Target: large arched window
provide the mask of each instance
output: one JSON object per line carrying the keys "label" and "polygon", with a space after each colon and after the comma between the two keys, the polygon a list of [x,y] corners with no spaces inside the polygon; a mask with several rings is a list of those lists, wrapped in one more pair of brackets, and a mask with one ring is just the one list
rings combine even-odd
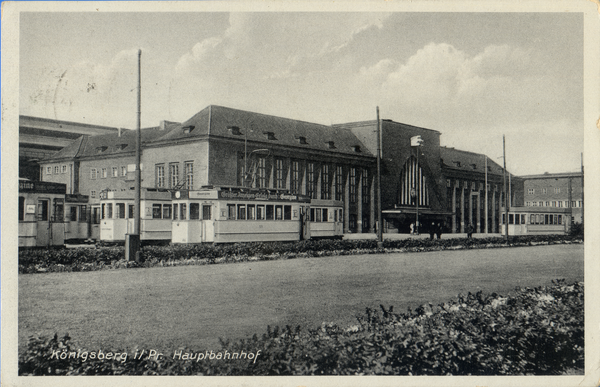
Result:
{"label": "large arched window", "polygon": [[415,157],[411,157],[405,164],[400,175],[400,191],[399,204],[407,206],[416,206],[418,196],[419,206],[429,206],[429,198],[427,180],[420,165],[417,167],[417,161]]}

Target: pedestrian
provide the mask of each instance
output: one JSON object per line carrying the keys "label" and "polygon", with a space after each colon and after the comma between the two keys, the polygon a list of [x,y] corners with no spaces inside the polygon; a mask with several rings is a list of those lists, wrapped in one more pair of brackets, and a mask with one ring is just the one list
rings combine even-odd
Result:
{"label": "pedestrian", "polygon": [[410,234],[413,235],[414,233],[414,223],[411,223],[410,226]]}
{"label": "pedestrian", "polygon": [[432,222],[430,227],[429,228],[430,241],[434,239],[434,235],[436,231],[435,224],[436,223]]}
{"label": "pedestrian", "polygon": [[437,226],[436,231],[436,235],[438,240],[441,239],[442,231],[442,227],[441,223],[438,223]]}
{"label": "pedestrian", "polygon": [[466,230],[467,232],[467,238],[472,238],[472,235],[474,230],[472,225],[470,224],[469,223]]}

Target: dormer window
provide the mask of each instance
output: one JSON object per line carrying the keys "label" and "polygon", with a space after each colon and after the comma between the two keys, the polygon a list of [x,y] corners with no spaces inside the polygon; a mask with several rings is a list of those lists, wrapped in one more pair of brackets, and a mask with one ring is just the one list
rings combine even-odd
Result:
{"label": "dormer window", "polygon": [[192,125],[189,126],[186,126],[182,128],[182,130],[184,134],[188,134],[196,127]]}
{"label": "dormer window", "polygon": [[453,161],[455,167],[461,167],[461,165],[460,161]]}
{"label": "dormer window", "polygon": [[277,138],[275,136],[274,132],[264,132],[262,133],[266,136],[267,140],[277,140]]}
{"label": "dormer window", "polygon": [[307,144],[307,142],[306,137],[302,136],[296,136],[295,138],[297,139],[299,144]]}
{"label": "dormer window", "polygon": [[128,147],[128,144],[118,144],[116,147],[117,150],[122,150]]}
{"label": "dormer window", "polygon": [[104,152],[109,148],[106,146],[101,146],[96,148],[96,153],[99,154]]}
{"label": "dormer window", "polygon": [[242,135],[242,133],[239,127],[235,126],[228,126],[228,130],[230,131],[232,135]]}
{"label": "dormer window", "polygon": [[336,148],[334,142],[335,141],[328,141],[327,144],[328,144],[328,148],[330,149],[334,149]]}
{"label": "dormer window", "polygon": [[361,147],[359,145],[355,145],[353,146],[352,147],[353,151],[359,153],[361,152]]}

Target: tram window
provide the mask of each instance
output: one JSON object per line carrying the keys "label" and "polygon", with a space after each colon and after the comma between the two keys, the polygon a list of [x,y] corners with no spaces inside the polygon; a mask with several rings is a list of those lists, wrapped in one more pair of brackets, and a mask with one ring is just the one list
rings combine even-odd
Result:
{"label": "tram window", "polygon": [[105,219],[106,215],[106,205],[104,202],[101,206],[101,219]]}
{"label": "tram window", "polygon": [[535,224],[535,215],[531,214],[530,217],[530,224]]}
{"label": "tram window", "polygon": [[135,217],[134,212],[134,205],[128,205],[128,218],[131,219]]}
{"label": "tram window", "polygon": [[316,209],[312,208],[310,210],[310,216],[309,221],[315,221],[315,210]]}
{"label": "tram window", "polygon": [[202,212],[203,220],[211,220],[212,216],[211,215],[211,206],[209,205],[203,205],[202,208]]}
{"label": "tram window", "polygon": [[171,219],[171,205],[169,204],[164,204],[163,207],[163,219]]}
{"label": "tram window", "polygon": [[112,219],[113,215],[113,204],[111,203],[107,203],[107,211],[106,215],[108,219]]}
{"label": "tram window", "polygon": [[321,208],[317,208],[316,210],[315,208],[315,214],[316,216],[314,220],[316,222],[321,222],[322,220],[322,210]]}
{"label": "tram window", "polygon": [[257,215],[256,219],[259,220],[264,220],[265,218],[265,206],[263,205],[258,205],[256,206],[257,210]]}
{"label": "tram window", "polygon": [[161,217],[162,209],[162,205],[160,204],[153,204],[152,207],[152,219],[160,219]]}
{"label": "tram window", "polygon": [[79,210],[78,215],[78,220],[81,222],[85,222],[87,219],[87,209],[86,205],[82,205],[78,206]]}
{"label": "tram window", "polygon": [[77,221],[77,206],[70,206],[69,219],[71,221]]}
{"label": "tram window", "polygon": [[178,204],[173,204],[173,220],[177,220],[178,218]]}
{"label": "tram window", "polygon": [[275,220],[282,220],[282,215],[283,217],[282,211],[283,209],[281,205],[276,205],[275,208]]}
{"label": "tram window", "polygon": [[100,208],[98,207],[93,207],[92,210],[92,223],[95,224],[99,224],[100,222]]}
{"label": "tram window", "polygon": [[237,219],[240,220],[245,220],[246,218],[246,205],[244,204],[238,204],[237,209],[238,209],[237,214]]}
{"label": "tram window", "polygon": [[200,204],[198,203],[190,203],[190,220],[196,220],[200,219]]}
{"label": "tram window", "polygon": [[544,224],[551,224],[552,222],[550,218],[550,221],[548,215],[545,215],[544,218]]}
{"label": "tram window", "polygon": [[527,215],[523,214],[521,216],[521,224],[525,224],[526,222],[526,216]]}
{"label": "tram window", "polygon": [[329,209],[325,208],[323,210],[323,216],[322,220],[323,222],[327,222],[329,221],[328,216],[328,210]]}
{"label": "tram window", "polygon": [[338,214],[336,210],[333,211],[334,217],[334,222],[337,222],[338,220]]}
{"label": "tram window", "polygon": [[247,219],[250,220],[254,220],[256,217],[255,209],[255,205],[248,205],[247,212]]}
{"label": "tram window", "polygon": [[515,223],[516,225],[520,224],[520,216],[519,214],[515,214]]}
{"label": "tram window", "polygon": [[125,203],[117,203],[116,206],[117,213],[117,217],[120,219],[124,219],[125,217]]}
{"label": "tram window", "polygon": [[231,220],[235,220],[236,218],[236,208],[235,204],[229,204],[227,205],[228,209],[228,219]]}
{"label": "tram window", "polygon": [[25,210],[25,198],[21,196],[19,198],[19,218],[17,218],[21,221],[24,220]]}
{"label": "tram window", "polygon": [[187,208],[186,204],[185,203],[181,203],[179,207],[180,207],[180,219],[182,220],[186,220]]}
{"label": "tram window", "polygon": [[292,216],[291,207],[291,205],[285,205],[284,208],[284,220],[291,220]]}
{"label": "tram window", "polygon": [[514,224],[514,214],[509,214],[509,224]]}
{"label": "tram window", "polygon": [[63,199],[54,199],[54,221],[63,222],[64,220],[64,204],[62,200]]}
{"label": "tram window", "polygon": [[274,206],[272,205],[266,205],[266,220],[273,220],[274,218]]}
{"label": "tram window", "polygon": [[557,215],[557,224],[563,224],[562,221],[562,215]]}
{"label": "tram window", "polygon": [[44,221],[48,221],[48,208],[49,210],[48,201],[46,200],[42,200],[38,202],[38,219]]}

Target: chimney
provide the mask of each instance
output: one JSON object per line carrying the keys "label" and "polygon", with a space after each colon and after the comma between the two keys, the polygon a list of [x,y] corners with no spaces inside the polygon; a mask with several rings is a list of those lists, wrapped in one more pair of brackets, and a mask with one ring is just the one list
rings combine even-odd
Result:
{"label": "chimney", "polygon": [[164,120],[162,120],[160,121],[159,130],[164,131],[166,127],[166,121]]}
{"label": "chimney", "polygon": [[118,129],[118,137],[121,137],[122,135],[122,129],[120,126]]}

